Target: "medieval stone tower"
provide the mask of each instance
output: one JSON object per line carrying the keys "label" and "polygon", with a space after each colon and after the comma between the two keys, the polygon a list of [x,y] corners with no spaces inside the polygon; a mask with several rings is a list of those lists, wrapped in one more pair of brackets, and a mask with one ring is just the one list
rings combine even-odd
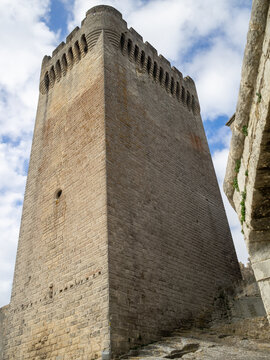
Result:
{"label": "medieval stone tower", "polygon": [[190,77],[186,78],[163,57],[133,29],[129,29],[118,11],[108,6],[98,6],[88,11],[81,27],[74,30],[54,51],[51,57],[46,56],[42,64],[39,101],[20,234],[11,302],[5,311],[6,319],[3,359],[110,359],[139,344],[151,342],[179,325],[181,319],[195,317],[209,306],[218,287],[226,285],[239,278],[239,269],[201,120],[199,104],[194,83]]}

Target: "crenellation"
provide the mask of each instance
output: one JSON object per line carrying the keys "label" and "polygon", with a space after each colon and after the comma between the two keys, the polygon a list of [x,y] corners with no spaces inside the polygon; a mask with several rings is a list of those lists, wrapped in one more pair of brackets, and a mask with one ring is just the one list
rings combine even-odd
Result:
{"label": "crenellation", "polygon": [[[174,67],[171,67],[170,63],[163,55],[159,55],[154,47],[147,42],[143,43],[143,38],[132,27],[124,33],[119,34],[114,31],[109,29],[105,29],[106,34],[114,47],[121,50],[123,55],[127,54],[130,60],[134,62],[139,69],[143,72],[147,72],[150,78],[159,83],[167,92],[179,101],[181,100],[184,105],[195,114],[199,114],[200,110],[198,103],[194,81],[189,77],[183,78],[181,72]],[[81,59],[85,56],[88,51],[92,51],[101,33],[101,29],[98,28],[92,31],[81,34],[86,25],[84,20],[81,30],[78,26],[66,37],[66,43],[61,43],[53,53],[52,58],[46,60],[44,67],[47,68],[55,59],[55,64],[52,69],[57,68],[56,74],[49,72],[49,76],[45,73],[40,85],[40,90],[43,95],[55,85],[55,79],[59,82],[61,78],[65,76],[67,71],[72,69],[74,64],[78,64]],[[93,16],[98,13],[102,12],[105,8],[97,6],[93,11],[88,12],[86,17]],[[73,42],[66,51],[66,44]],[[180,97],[180,86],[184,87]],[[121,19],[121,25],[126,26],[123,24]]]}
{"label": "crenellation", "polygon": [[179,81],[183,81],[183,76],[181,72],[175,67],[173,65],[172,69],[173,73],[175,73],[177,77],[181,80]]}
{"label": "crenellation", "polygon": [[53,51],[52,53],[52,57],[56,56],[61,50],[65,47],[66,43],[62,41]]}
{"label": "crenellation", "polygon": [[[169,93],[179,101],[181,99],[183,104],[197,116],[200,112],[200,108],[198,104],[198,100],[194,81],[188,76],[183,79],[182,73],[174,67],[172,67],[169,61],[161,55],[157,56],[156,50],[152,51],[153,47],[147,43],[139,42],[139,38],[134,40],[133,34],[127,32],[120,35],[120,48],[123,55],[127,55],[130,61],[134,62],[138,68],[145,72],[147,72],[149,76]],[[180,86],[182,86],[182,96],[180,96]]]}
{"label": "crenellation", "polygon": [[133,28],[131,27],[127,30],[131,33],[129,34],[132,34],[134,40],[141,42],[143,42],[143,37]]}
{"label": "crenellation", "polygon": [[66,43],[67,45],[70,41],[71,43],[71,41],[78,32],[80,29],[78,26],[74,28],[71,32],[66,38]]}
{"label": "crenellation", "polygon": [[70,45],[66,52],[66,44],[62,42],[56,49],[53,53],[53,57],[44,57],[41,74],[40,91],[43,94],[52,89],[55,83],[55,80],[60,81],[60,79],[66,75],[67,71],[72,69],[74,64],[78,64],[81,59],[85,56],[88,51],[88,47],[92,45],[90,40],[89,45],[85,34],[80,35],[79,33],[79,29],[75,28],[77,29],[69,40],[70,43],[72,38],[73,40],[75,34],[79,35],[75,39],[74,43]]}
{"label": "crenellation", "polygon": [[145,44],[147,48],[151,52],[153,56],[158,56],[158,52],[157,51],[150,43],[146,41]]}
{"label": "crenellation", "polygon": [[[171,68],[171,64],[169,60],[166,59],[163,55],[159,54],[158,56],[160,60],[161,64],[163,64],[164,68],[166,66],[170,68]],[[165,64],[167,65],[164,65]]]}

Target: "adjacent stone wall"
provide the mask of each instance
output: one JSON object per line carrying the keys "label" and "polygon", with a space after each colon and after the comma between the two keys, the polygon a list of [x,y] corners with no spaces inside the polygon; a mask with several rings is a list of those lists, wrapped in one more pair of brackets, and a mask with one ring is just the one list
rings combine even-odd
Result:
{"label": "adjacent stone wall", "polygon": [[232,133],[232,138],[224,186],[225,191],[231,203],[237,212],[239,217],[256,279],[258,281],[268,318],[270,320],[270,200],[270,153],[269,149],[270,139],[270,88],[269,84],[270,70],[269,52],[270,48],[270,9],[268,0],[254,0],[252,10],[247,42],[242,69],[242,76],[238,101],[235,118],[231,125]]}

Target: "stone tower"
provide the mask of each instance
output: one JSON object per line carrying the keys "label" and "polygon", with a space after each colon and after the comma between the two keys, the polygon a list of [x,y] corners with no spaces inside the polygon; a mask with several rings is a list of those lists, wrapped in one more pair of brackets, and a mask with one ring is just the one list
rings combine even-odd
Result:
{"label": "stone tower", "polygon": [[129,28],[118,11],[108,6],[98,6],[88,11],[81,27],[74,30],[54,51],[51,57],[44,57],[41,72],[40,93],[20,234],[11,302],[5,313],[7,324],[3,359],[109,359],[135,346],[153,341],[179,325],[181,320],[196,316],[209,307],[218,288],[229,284],[240,276],[238,265],[202,124],[198,99],[194,83],[190,77],[186,78],[163,57],[133,29]]}

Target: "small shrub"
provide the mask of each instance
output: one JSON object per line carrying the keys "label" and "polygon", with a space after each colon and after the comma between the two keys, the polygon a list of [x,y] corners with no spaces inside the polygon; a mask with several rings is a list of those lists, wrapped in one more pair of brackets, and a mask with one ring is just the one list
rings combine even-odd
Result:
{"label": "small shrub", "polygon": [[237,178],[236,176],[233,180],[233,188],[237,191],[239,192],[239,187]]}
{"label": "small shrub", "polygon": [[241,164],[241,160],[239,158],[237,161],[236,159],[235,166],[235,172],[238,173],[239,173],[240,168]]}
{"label": "small shrub", "polygon": [[246,189],[240,194],[242,195],[242,199],[240,203],[241,207],[241,218],[240,220],[242,225],[244,221],[245,222],[246,209],[245,205],[246,195]]}
{"label": "small shrub", "polygon": [[243,136],[248,136],[248,128],[245,124],[242,128],[242,133],[245,135]]}

